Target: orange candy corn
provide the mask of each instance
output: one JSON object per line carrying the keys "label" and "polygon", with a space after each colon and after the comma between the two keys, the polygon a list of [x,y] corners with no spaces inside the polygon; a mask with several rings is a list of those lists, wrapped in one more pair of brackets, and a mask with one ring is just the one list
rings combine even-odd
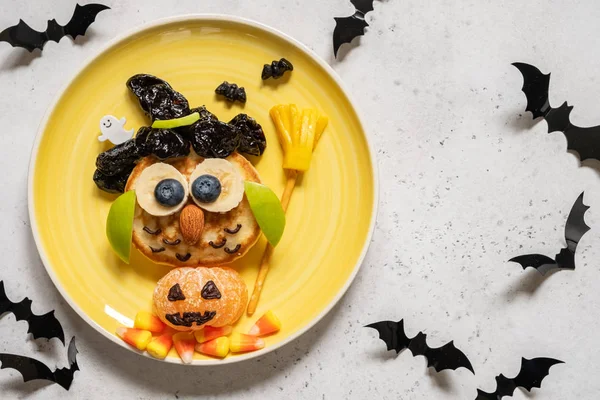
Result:
{"label": "orange candy corn", "polygon": [[224,336],[228,336],[232,331],[232,326],[226,325],[228,326],[218,327],[219,328],[209,326],[205,326],[203,329],[195,331],[194,332],[195,337],[198,343],[202,343]]}
{"label": "orange candy corn", "polygon": [[159,318],[152,314],[148,312],[144,311],[139,311],[136,315],[134,322],[134,328],[140,329],[147,330],[154,333],[162,333],[165,327],[165,325]]}
{"label": "orange candy corn", "polygon": [[194,348],[197,343],[195,338],[193,334],[188,332],[180,332],[173,335],[173,343],[177,352],[184,363],[189,364],[193,361]]}
{"label": "orange candy corn", "polygon": [[152,335],[150,331],[132,328],[120,327],[116,329],[116,334],[124,341],[130,345],[137,348],[139,350],[145,350],[148,344],[152,340]]}
{"label": "orange candy corn", "polygon": [[173,345],[173,339],[171,333],[165,333],[158,337],[154,337],[148,345],[147,344],[146,351],[153,357],[159,359],[165,359]]}
{"label": "orange candy corn", "polygon": [[259,350],[264,348],[265,344],[264,340],[255,336],[248,335],[239,333],[233,333],[229,339],[230,351],[235,353],[240,352],[247,352]]}
{"label": "orange candy corn", "polygon": [[254,336],[262,336],[277,332],[281,329],[281,323],[277,316],[271,311],[269,311],[260,318],[250,330],[247,334]]}
{"label": "orange candy corn", "polygon": [[229,352],[229,340],[227,336],[224,336],[208,341],[201,343],[196,344],[195,349],[200,353],[211,356],[220,358],[224,358]]}

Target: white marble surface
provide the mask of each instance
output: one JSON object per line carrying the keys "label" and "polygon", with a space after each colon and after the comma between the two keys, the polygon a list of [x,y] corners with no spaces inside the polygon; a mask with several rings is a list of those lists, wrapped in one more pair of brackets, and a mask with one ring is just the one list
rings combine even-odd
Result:
{"label": "white marble surface", "polygon": [[[599,366],[600,244],[600,179],[597,162],[581,167],[576,155],[566,152],[566,140],[561,133],[546,134],[546,122],[532,123],[521,91],[521,76],[509,63],[524,60],[552,73],[551,102],[556,105],[567,99],[575,106],[572,117],[580,125],[600,124],[600,52],[596,51],[600,10],[595,1],[462,1],[379,0],[368,17],[371,27],[356,48],[342,50],[342,60],[334,61],[331,49],[333,17],[351,14],[350,1],[226,0],[131,1],[106,0],[113,10],[100,15],[84,40],[49,43],[40,58],[0,42],[0,158],[1,274],[12,297],[31,296],[38,314],[54,308],[67,333],[77,335],[80,367],[71,391],[38,382],[23,384],[14,370],[0,371],[0,398],[157,399],[181,398],[298,399],[474,399],[478,387],[492,391],[496,374],[515,375],[522,357],[548,356],[563,360],[531,397],[517,389],[514,399],[598,399],[600,383],[595,374]],[[325,319],[295,342],[258,360],[208,369],[187,368],[143,359],[112,344],[85,324],[60,297],[43,268],[31,236],[26,203],[26,182],[29,153],[41,117],[57,92],[88,57],[115,36],[139,24],[165,16],[201,12],[237,14],[271,25],[304,42],[332,65],[351,89],[365,119],[380,165],[381,203],[373,244],[362,269],[348,293]],[[429,345],[438,346],[452,339],[471,358],[477,376],[463,369],[436,374],[427,370],[424,358],[386,353],[375,332],[361,327],[376,320],[406,318],[408,333],[427,332]],[[590,209],[586,218],[592,229],[580,243],[576,272],[560,272],[543,280],[531,269],[526,271],[506,261],[519,253],[533,251],[553,255],[563,244],[563,226],[570,207],[583,189]],[[0,27],[12,25],[21,17],[35,28],[43,29],[47,19],[69,20],[75,1],[3,0],[0,4]],[[41,359],[66,361],[59,341],[24,341],[27,326],[8,315],[0,319],[0,349],[32,354],[37,347],[44,349]]]}

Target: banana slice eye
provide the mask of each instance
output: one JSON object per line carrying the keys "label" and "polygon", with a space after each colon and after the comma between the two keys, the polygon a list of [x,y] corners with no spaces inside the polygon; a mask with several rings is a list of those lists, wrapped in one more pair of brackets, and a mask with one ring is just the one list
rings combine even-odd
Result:
{"label": "banana slice eye", "polygon": [[206,211],[224,213],[229,211],[238,206],[242,200],[244,195],[244,182],[241,175],[232,163],[224,159],[210,158],[197,165],[195,169],[190,176],[190,185],[189,190],[195,203]]}
{"label": "banana slice eye", "polygon": [[143,170],[137,180],[135,188],[138,203],[140,207],[150,214],[156,216],[165,216],[173,214],[181,210],[185,204],[189,195],[188,184],[184,176],[175,168],[172,165],[164,163],[155,163]]}

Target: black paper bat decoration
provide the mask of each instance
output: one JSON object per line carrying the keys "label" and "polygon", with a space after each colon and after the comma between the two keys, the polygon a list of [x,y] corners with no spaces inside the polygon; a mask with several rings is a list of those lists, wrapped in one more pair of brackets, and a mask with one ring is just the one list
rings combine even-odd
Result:
{"label": "black paper bat decoration", "polygon": [[543,117],[547,122],[548,126],[548,133],[556,131],[561,131],[567,137],[567,148],[578,153],[581,161],[588,159],[593,159],[600,160],[600,126],[582,128],[574,125],[570,121],[570,114],[573,108],[565,102],[558,108],[552,108],[549,103],[548,93],[549,89],[550,74],[545,75],[538,69],[531,65],[523,63],[513,63],[514,66],[519,69],[524,79],[522,90],[525,94],[527,99],[527,104],[526,111],[530,111],[533,115],[533,118]]}
{"label": "black paper bat decoration", "polygon": [[333,34],[333,45],[335,58],[337,55],[338,51],[342,44],[349,43],[358,36],[364,35],[364,29],[369,26],[365,19],[365,15],[374,9],[373,4],[374,0],[350,0],[354,6],[356,11],[352,16],[346,17],[334,17],[336,24]]}
{"label": "black paper bat decoration", "polygon": [[379,334],[379,338],[385,342],[387,346],[387,350],[395,350],[397,354],[406,349],[410,350],[415,357],[421,355],[427,357],[428,367],[433,367],[438,372],[447,369],[455,370],[461,367],[466,368],[474,374],[473,368],[470,362],[464,353],[455,347],[452,341],[439,348],[432,348],[427,345],[426,340],[426,334],[419,332],[414,338],[410,338],[405,334],[403,320],[398,322],[390,321],[382,321],[373,323],[365,326],[377,330]]}
{"label": "black paper bat decoration", "polygon": [[44,32],[39,32],[33,29],[22,20],[16,25],[5,29],[0,34],[0,41],[6,41],[14,47],[22,47],[31,52],[38,47],[41,51],[45,44],[49,41],[59,42],[63,37],[68,35],[73,39],[80,35],[84,35],[87,29],[95,20],[98,13],[111,7],[100,4],[88,4],[81,7],[78,3],[75,8],[74,13],[70,20],[66,25],[62,26],[53,19],[48,21],[47,28]]}
{"label": "black paper bat decoration", "polygon": [[561,249],[554,259],[544,255],[538,254],[533,254],[518,256],[511,259],[508,261],[519,263],[523,268],[532,267],[536,269],[543,275],[553,269],[566,269],[575,270],[575,254],[578,243],[581,239],[591,228],[585,224],[584,216],[589,207],[583,203],[584,192],[580,194],[572,208],[567,219],[565,227],[565,240],[567,244],[566,248]]}
{"label": "black paper bat decoration", "polygon": [[31,307],[32,302],[29,298],[25,298],[21,301],[17,303],[12,302],[7,296],[5,290],[3,281],[0,281],[0,315],[9,312],[13,313],[17,321],[23,320],[27,321],[29,326],[28,333],[31,333],[35,339],[40,338],[45,338],[50,339],[55,337],[61,340],[62,343],[65,344],[65,340],[63,328],[54,315],[54,310],[42,315],[37,315],[32,312]]}
{"label": "black paper bat decoration", "polygon": [[492,393],[488,393],[478,389],[478,393],[475,400],[499,400],[504,396],[512,396],[517,387],[521,387],[530,392],[535,387],[540,389],[542,380],[549,374],[549,369],[554,365],[563,363],[563,361],[547,358],[535,358],[530,360],[522,358],[520,371],[515,378],[507,378],[502,374],[496,377],[497,389]]}
{"label": "black paper bat decoration", "polygon": [[33,358],[17,355],[4,353],[0,353],[0,369],[11,368],[17,370],[23,377],[24,382],[40,379],[55,382],[67,390],[69,390],[73,380],[74,374],[79,368],[76,359],[78,352],[75,345],[75,338],[73,337],[69,345],[67,353],[67,359],[69,364],[68,368],[55,369],[54,372],[45,364]]}

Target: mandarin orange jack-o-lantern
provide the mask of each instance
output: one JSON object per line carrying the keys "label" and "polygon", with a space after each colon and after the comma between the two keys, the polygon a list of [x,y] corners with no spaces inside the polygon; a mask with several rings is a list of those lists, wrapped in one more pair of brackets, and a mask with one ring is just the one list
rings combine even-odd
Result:
{"label": "mandarin orange jack-o-lantern", "polygon": [[195,268],[183,267],[171,271],[158,282],[153,295],[154,311],[164,323],[179,331],[189,331],[202,329],[206,326],[220,327],[232,324],[238,320],[242,315],[248,299],[248,292],[244,282],[235,270],[225,267],[201,267]]}

